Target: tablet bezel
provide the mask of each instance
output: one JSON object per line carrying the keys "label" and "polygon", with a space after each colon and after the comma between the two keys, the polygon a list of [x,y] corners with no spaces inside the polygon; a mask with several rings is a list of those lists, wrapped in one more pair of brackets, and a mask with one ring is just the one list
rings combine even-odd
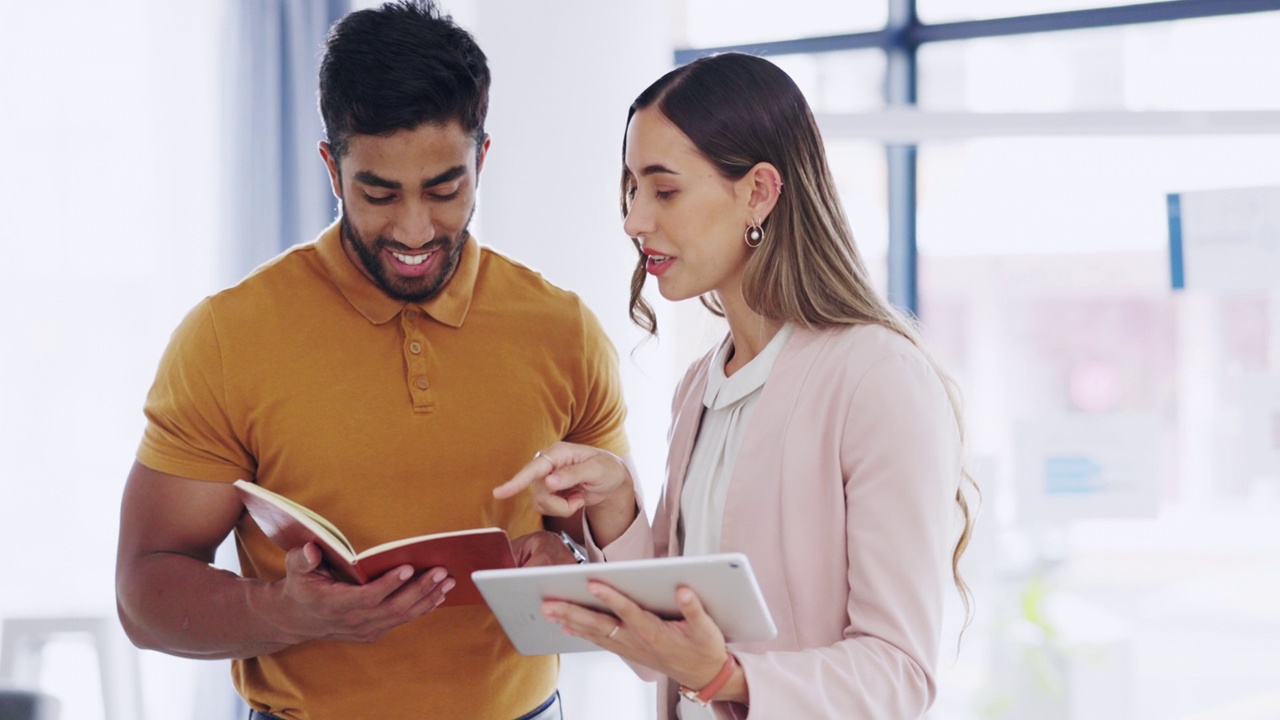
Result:
{"label": "tablet bezel", "polygon": [[526,656],[596,651],[601,649],[589,641],[563,634],[559,625],[545,620],[540,610],[544,599],[561,599],[608,612],[602,602],[587,591],[588,579],[597,579],[615,588],[655,614],[673,619],[680,616],[674,595],[678,586],[687,585],[695,591],[729,642],[767,640],[778,634],[746,555],[737,552],[710,555],[476,571],[472,578],[517,651]]}

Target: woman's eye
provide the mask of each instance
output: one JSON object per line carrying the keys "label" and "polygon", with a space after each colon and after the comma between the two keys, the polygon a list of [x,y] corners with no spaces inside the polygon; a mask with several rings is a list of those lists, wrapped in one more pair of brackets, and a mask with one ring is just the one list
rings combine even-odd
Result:
{"label": "woman's eye", "polygon": [[676,190],[658,190],[654,192],[658,199],[665,200],[669,199],[676,194]]}
{"label": "woman's eye", "polygon": [[626,196],[628,200],[633,200],[637,192],[637,188],[634,186],[630,186],[626,192]]}

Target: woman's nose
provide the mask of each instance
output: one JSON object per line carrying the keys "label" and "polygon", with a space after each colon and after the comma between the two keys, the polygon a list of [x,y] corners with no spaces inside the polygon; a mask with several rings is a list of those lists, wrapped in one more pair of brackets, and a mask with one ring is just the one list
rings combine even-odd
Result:
{"label": "woman's nose", "polygon": [[639,239],[644,235],[649,234],[652,229],[652,219],[640,202],[632,201],[622,227],[628,236]]}

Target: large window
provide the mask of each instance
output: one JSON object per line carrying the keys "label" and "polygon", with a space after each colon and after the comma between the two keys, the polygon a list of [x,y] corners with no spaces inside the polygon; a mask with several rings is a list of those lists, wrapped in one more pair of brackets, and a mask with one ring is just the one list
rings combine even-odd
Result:
{"label": "large window", "polygon": [[776,58],[777,64],[788,72],[805,94],[815,112],[863,112],[883,108],[883,81],[885,70],[884,54],[870,49],[830,53],[785,55]]}
{"label": "large window", "polygon": [[1051,112],[1093,110],[1174,111],[1280,109],[1280,85],[1270,68],[1280,67],[1280,12],[1052,33],[1044,33],[925,44],[920,51],[920,107],[927,110],[989,112]]}
{"label": "large window", "polygon": [[874,2],[844,2],[834,3],[829,0],[791,0],[784,9],[772,0],[685,0],[679,4],[683,16],[677,18],[676,45],[688,47],[708,47],[746,43],[790,37],[802,37],[872,30],[883,26],[887,16],[886,4]]}
{"label": "large window", "polygon": [[1148,254],[1153,264],[1167,268],[1168,227],[1165,194],[1200,189],[1280,184],[1280,136],[1126,137],[1056,137],[978,138],[962,141],[928,142],[920,146],[918,237],[922,256],[1064,254],[1091,254],[1140,251]]}
{"label": "large window", "polygon": [[960,3],[953,0],[917,0],[917,8],[922,20],[931,23],[952,22],[1020,16],[1036,13],[1047,13],[1121,6],[1131,4],[1128,0],[966,0]]}
{"label": "large window", "polygon": [[[1262,9],[1263,3],[1168,2],[1145,7],[1172,14],[1165,21],[1116,24],[1127,3],[1098,0],[916,0],[920,19],[906,18],[887,39],[874,28],[831,32],[752,37],[737,49],[764,53],[793,75],[819,113],[840,191],[864,254],[886,280],[918,280],[918,302],[910,298],[930,342],[962,386],[974,467],[984,490],[984,512],[965,565],[978,597],[978,613],[958,657],[948,648],[934,719],[1077,717],[1133,719],[1280,717],[1280,605],[1255,600],[1280,594],[1280,466],[1261,473],[1238,459],[1248,397],[1259,377],[1280,376],[1280,292],[1220,295],[1171,289],[1167,195],[1200,190],[1280,186],[1280,43],[1280,12],[1226,12]],[[1059,516],[1044,512],[1025,461],[1034,433],[1123,428],[1132,420],[1150,431],[1120,443],[1149,463],[1150,507]],[[872,62],[844,75],[847,97],[820,71],[842,41],[847,55],[906,53],[908,72],[879,78],[892,102],[867,99]],[[1027,13],[1062,13],[1071,30],[1057,31]]]}

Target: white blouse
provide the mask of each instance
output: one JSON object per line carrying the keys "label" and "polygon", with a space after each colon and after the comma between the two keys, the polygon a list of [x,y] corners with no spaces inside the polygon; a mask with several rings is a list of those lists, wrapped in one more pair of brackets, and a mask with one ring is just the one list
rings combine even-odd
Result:
{"label": "white blouse", "polygon": [[[733,346],[731,336],[726,336],[710,366],[706,391],[703,399],[704,409],[682,489],[678,528],[682,556],[720,553],[720,534],[729,484],[750,417],[772,368],[792,331],[791,325],[784,325],[759,354],[731,376],[726,377],[724,368]],[[680,720],[715,720],[712,711],[682,697],[677,708]]]}

